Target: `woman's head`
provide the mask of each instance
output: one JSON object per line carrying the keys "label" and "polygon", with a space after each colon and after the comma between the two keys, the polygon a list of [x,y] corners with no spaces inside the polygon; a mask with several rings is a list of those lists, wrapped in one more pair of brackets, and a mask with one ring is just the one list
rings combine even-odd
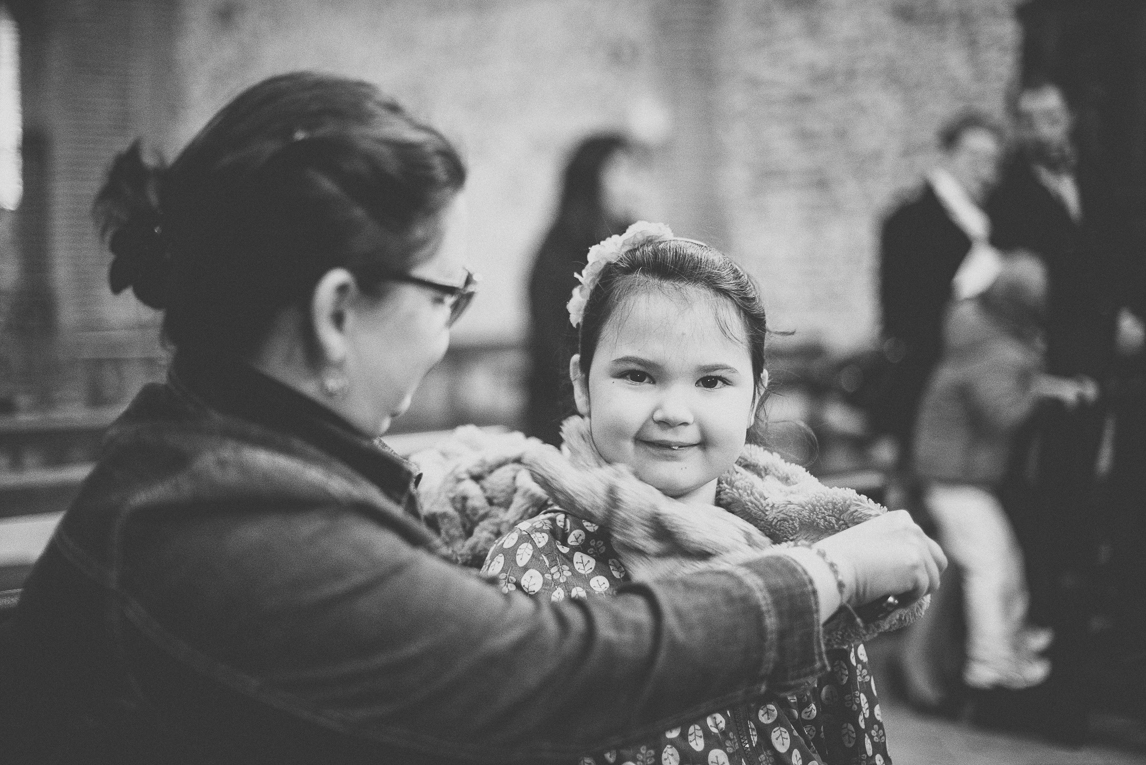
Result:
{"label": "woman's head", "polygon": [[570,364],[578,410],[588,417],[594,442],[605,459],[630,465],[639,477],[672,497],[713,502],[717,477],[730,468],[742,449],[767,379],[764,363],[765,315],[755,284],[741,268],[720,252],[699,242],[673,238],[645,242],[622,253],[618,259],[605,265],[587,298],[580,330],[580,351]]}
{"label": "woman's head", "polygon": [[434,129],[417,121],[368,83],[302,71],[270,78],[239,94],[204,127],[169,167],[147,166],[137,144],[116,160],[94,210],[114,256],[109,278],[115,292],[131,287],[141,302],[164,311],[164,334],[175,347],[196,347],[248,356],[256,352],[283,308],[306,305],[321,277],[335,267],[349,270],[363,291],[381,293],[390,275],[407,273],[433,256],[443,235],[444,213],[465,182],[465,167],[452,145]]}
{"label": "woman's head", "polygon": [[942,127],[939,136],[940,144],[945,154],[944,166],[956,179],[972,199],[979,203],[983,202],[998,179],[999,164],[1003,149],[1002,131],[987,117],[976,112],[966,112]]}
{"label": "woman's head", "polygon": [[564,167],[558,217],[568,226],[593,232],[608,231],[613,219],[628,217],[631,211],[615,209],[621,204],[614,189],[617,185],[611,177],[625,168],[618,168],[633,149],[631,142],[619,133],[598,133],[582,140],[573,151]]}
{"label": "woman's head", "polygon": [[445,354],[449,326],[473,291],[462,265],[456,230],[463,212],[458,197],[465,180],[465,166],[453,146],[435,129],[416,120],[367,82],[304,72],[269,78],[238,95],[207,124],[169,167],[147,165],[137,144],[116,160],[94,209],[114,257],[109,277],[115,293],[131,287],[141,302],[164,311],[164,336],[192,358],[240,357],[329,405],[363,430],[381,432],[406,405],[421,376]]}

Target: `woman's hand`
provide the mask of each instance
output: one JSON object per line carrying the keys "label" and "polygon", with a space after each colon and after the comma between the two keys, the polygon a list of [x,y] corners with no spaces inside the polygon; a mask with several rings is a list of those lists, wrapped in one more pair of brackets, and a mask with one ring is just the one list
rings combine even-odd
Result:
{"label": "woman's hand", "polygon": [[940,575],[947,565],[947,558],[938,544],[928,537],[905,510],[897,510],[879,516],[821,540],[816,543],[837,566],[845,587],[844,598],[849,605],[858,606],[892,595],[900,596],[903,603],[910,602],[938,589]]}

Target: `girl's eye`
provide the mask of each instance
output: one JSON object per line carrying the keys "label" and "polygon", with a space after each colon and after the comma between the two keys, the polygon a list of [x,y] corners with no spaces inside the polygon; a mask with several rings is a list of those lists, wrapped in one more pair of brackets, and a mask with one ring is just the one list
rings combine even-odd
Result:
{"label": "girl's eye", "polygon": [[621,374],[622,379],[635,383],[642,383],[649,382],[651,379],[647,372],[639,370],[629,370]]}
{"label": "girl's eye", "polygon": [[711,375],[700,378],[696,384],[700,387],[708,389],[715,389],[723,387],[729,384],[728,380],[718,376]]}

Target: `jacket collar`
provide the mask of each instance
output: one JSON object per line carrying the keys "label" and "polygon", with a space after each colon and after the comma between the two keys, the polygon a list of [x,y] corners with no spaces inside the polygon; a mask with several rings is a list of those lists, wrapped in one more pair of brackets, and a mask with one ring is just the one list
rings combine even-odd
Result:
{"label": "jacket collar", "polygon": [[407,463],[380,441],[371,439],[328,408],[235,358],[215,354],[208,360],[191,353],[180,352],[176,356],[169,372],[169,384],[200,401],[213,410],[301,440],[345,464],[374,484],[389,498],[414,517],[421,518],[415,492],[416,476]]}

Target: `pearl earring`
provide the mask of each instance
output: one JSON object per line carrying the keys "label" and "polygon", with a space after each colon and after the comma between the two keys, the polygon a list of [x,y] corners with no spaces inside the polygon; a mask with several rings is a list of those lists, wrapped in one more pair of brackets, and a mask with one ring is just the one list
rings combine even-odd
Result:
{"label": "pearl earring", "polygon": [[323,376],[321,382],[322,389],[326,395],[333,399],[338,399],[345,395],[349,388],[349,382],[347,378],[339,372],[333,372]]}

